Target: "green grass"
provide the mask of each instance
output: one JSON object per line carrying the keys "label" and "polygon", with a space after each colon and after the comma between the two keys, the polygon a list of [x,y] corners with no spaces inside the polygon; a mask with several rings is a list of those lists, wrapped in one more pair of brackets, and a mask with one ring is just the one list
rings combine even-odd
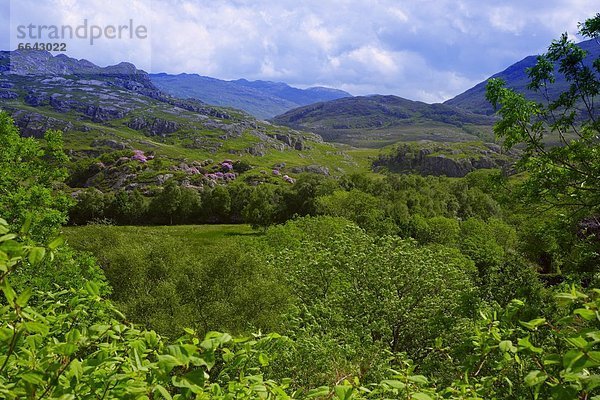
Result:
{"label": "green grass", "polygon": [[136,243],[152,243],[158,238],[168,238],[180,241],[182,247],[208,250],[212,247],[217,248],[223,245],[223,240],[229,240],[234,241],[246,236],[250,237],[260,234],[245,224],[236,225],[193,225],[171,226],[125,226],[91,225],[76,227],[64,227],[64,233],[68,244],[80,250],[92,251],[92,253],[100,251],[99,245],[108,245],[107,240],[113,240],[117,244],[124,244],[132,240]]}

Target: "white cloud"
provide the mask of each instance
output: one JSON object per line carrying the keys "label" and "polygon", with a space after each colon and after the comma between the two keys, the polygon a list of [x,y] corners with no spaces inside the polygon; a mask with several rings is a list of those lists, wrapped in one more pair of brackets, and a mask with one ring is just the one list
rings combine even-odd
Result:
{"label": "white cloud", "polygon": [[577,22],[596,13],[593,3],[586,0],[548,0],[544,2],[459,0],[425,0],[406,2],[383,0],[367,2],[356,0],[307,0],[300,2],[296,0],[129,0],[126,7],[121,0],[11,0],[13,24],[18,20],[75,23],[87,17],[99,23],[119,23],[134,17],[151,25],[150,41],[104,43],[91,47],[83,43],[73,43],[67,54],[105,65],[127,60],[153,72],[196,73],[227,79],[239,78],[280,80],[301,86],[320,85],[338,87],[356,94],[378,93],[391,94],[426,101],[440,101],[456,95],[479,81],[528,55],[542,50],[563,31],[575,31]]}

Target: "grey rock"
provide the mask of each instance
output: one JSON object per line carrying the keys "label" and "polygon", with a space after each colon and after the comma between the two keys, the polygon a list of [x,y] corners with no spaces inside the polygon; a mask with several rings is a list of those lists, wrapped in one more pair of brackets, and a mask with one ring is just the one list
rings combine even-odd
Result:
{"label": "grey rock", "polygon": [[97,139],[92,142],[92,147],[108,147],[117,150],[122,150],[127,149],[132,147],[124,143],[109,139]]}
{"label": "grey rock", "polygon": [[128,127],[135,130],[142,131],[149,135],[154,136],[164,136],[175,132],[180,129],[180,125],[176,122],[172,121],[168,121],[160,118],[152,118],[150,119],[142,117],[137,117],[128,122]]}
{"label": "grey rock", "polygon": [[17,93],[7,90],[0,90],[0,99],[14,99],[19,97]]}
{"label": "grey rock", "polygon": [[161,174],[156,177],[156,182],[157,180],[158,185],[163,185],[170,179],[175,175],[172,174]]}

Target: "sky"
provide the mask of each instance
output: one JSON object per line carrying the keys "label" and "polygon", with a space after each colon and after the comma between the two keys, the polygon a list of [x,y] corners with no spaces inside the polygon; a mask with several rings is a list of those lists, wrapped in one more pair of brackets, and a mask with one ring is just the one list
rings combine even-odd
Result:
{"label": "sky", "polygon": [[[43,40],[37,38],[39,26],[69,26],[74,29],[87,23],[79,38],[61,38],[50,42],[66,42],[66,55],[79,59],[83,58],[102,66],[128,61],[149,72],[192,73],[223,79],[238,79],[282,81],[296,87],[325,86],[345,90],[354,95],[389,94],[427,102],[439,102],[449,99],[527,56],[543,52],[551,41],[567,31],[576,40],[577,23],[599,12],[592,0],[433,0],[319,0],[0,0],[0,50],[14,49],[21,43],[49,42],[49,29],[42,31]],[[123,28],[119,39],[110,28],[124,25],[136,29],[141,25],[147,34],[129,36]],[[90,25],[96,25],[103,35],[90,44]],[[34,37],[26,30],[25,39],[18,35],[32,24]]]}

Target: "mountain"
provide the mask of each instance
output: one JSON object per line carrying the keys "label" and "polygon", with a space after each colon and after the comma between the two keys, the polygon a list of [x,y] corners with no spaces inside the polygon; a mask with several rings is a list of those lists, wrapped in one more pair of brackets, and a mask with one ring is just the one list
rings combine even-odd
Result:
{"label": "mountain", "polygon": [[316,87],[305,89],[294,88],[284,83],[264,81],[250,81],[243,79],[228,81],[192,74],[171,75],[162,73],[150,75],[152,82],[160,89],[169,94],[182,98],[194,98],[215,105],[235,108],[243,110],[260,119],[267,119],[299,106],[351,96],[349,93],[339,90],[321,87]]}
{"label": "mountain", "polygon": [[429,104],[393,96],[375,95],[371,96],[344,98],[310,105],[291,110],[272,119],[274,123],[319,134],[327,141],[344,143],[359,147],[381,147],[401,141],[429,140],[447,142],[479,140],[490,136],[494,118],[472,113],[459,108],[443,104]]}
{"label": "mountain", "polygon": [[[489,78],[500,78],[504,80],[508,87],[524,94],[527,98],[540,102],[544,100],[540,94],[527,89],[529,81],[527,73],[527,69],[535,66],[537,60],[537,56],[529,56],[505,69],[505,70],[494,75]],[[494,113],[494,109],[484,96],[487,80],[478,84],[472,88],[445,102],[444,104],[461,108],[476,113],[490,115]],[[578,43],[580,47],[588,52],[587,60],[593,60],[600,57],[600,44],[594,39]],[[555,84],[549,86],[548,92],[551,98],[556,99],[560,93],[568,89],[568,84],[562,75],[557,72]]]}
{"label": "mountain", "polygon": [[205,177],[208,172],[219,170],[222,159],[259,167],[255,172],[247,172],[260,177],[260,169],[267,170],[276,165],[285,164],[281,172],[292,171],[354,168],[354,162],[316,135],[262,122],[241,111],[208,105],[198,100],[183,100],[166,94],[153,84],[148,74],[127,63],[102,68],[86,61],[40,51],[0,52],[0,108],[10,113],[23,135],[41,137],[47,129],[61,129],[64,133],[65,146],[78,171],[76,186],[95,186],[102,189],[137,188],[148,190],[174,175],[191,185],[209,184]]}

